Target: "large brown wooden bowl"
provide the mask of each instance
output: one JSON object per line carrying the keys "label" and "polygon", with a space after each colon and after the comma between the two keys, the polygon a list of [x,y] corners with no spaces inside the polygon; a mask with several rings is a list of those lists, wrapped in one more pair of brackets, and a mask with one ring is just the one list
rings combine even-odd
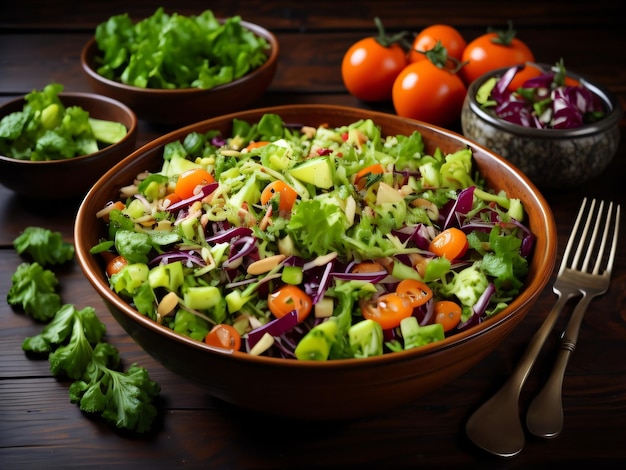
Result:
{"label": "large brown wooden bowl", "polygon": [[270,47],[267,53],[267,59],[262,65],[235,81],[208,89],[194,88],[165,89],[143,88],[127,85],[104,77],[97,72],[100,53],[95,38],[90,39],[83,48],[81,54],[81,66],[90,85],[95,92],[114,98],[124,103],[134,110],[138,117],[151,123],[164,126],[177,127],[200,121],[212,117],[245,109],[263,95],[273,80],[277,68],[279,52],[279,43],[274,34],[262,27],[252,23],[241,21],[241,25],[267,41]]}
{"label": "large brown wooden bowl", "polygon": [[[469,140],[452,132],[423,123],[389,114],[336,106],[316,105],[292,105],[252,110],[211,119],[172,132],[143,146],[106,174],[87,195],[78,211],[75,227],[76,253],[80,266],[117,321],[143,349],[169,369],[202,386],[211,395],[237,406],[276,416],[312,420],[330,420],[354,418],[378,413],[415,400],[463,374],[492,352],[523,319],[549,280],[555,261],[557,242],[555,223],[550,208],[536,187],[522,174],[503,159]],[[506,310],[476,326],[439,342],[407,351],[362,359],[334,360],[326,362],[302,361],[249,355],[242,352],[220,353],[203,343],[187,338],[141,315],[111,290],[99,258],[88,253],[104,234],[105,228],[96,218],[96,214],[107,202],[116,198],[121,187],[130,183],[137,174],[145,170],[159,171],[162,165],[162,152],[165,144],[182,138],[191,131],[202,132],[218,128],[228,136],[233,117],[255,123],[264,113],[278,113],[286,123],[297,123],[315,126],[325,123],[333,127],[349,124],[363,118],[372,118],[386,135],[408,134],[415,130],[421,132],[429,153],[439,146],[446,154],[468,146],[473,150],[477,166],[492,188],[506,191],[509,196],[521,199],[528,216],[527,222],[536,237],[536,245],[524,289]]]}

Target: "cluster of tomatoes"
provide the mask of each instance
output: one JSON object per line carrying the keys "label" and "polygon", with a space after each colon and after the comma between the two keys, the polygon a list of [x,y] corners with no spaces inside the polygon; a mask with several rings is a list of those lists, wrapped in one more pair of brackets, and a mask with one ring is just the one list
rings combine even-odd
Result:
{"label": "cluster of tomatoes", "polygon": [[468,43],[457,29],[450,25],[438,24],[426,27],[410,41],[404,32],[394,36],[387,36],[380,20],[376,18],[379,35],[362,39],[351,46],[343,57],[341,72],[344,84],[350,93],[363,101],[372,102],[392,101],[395,110],[398,115],[444,126],[454,123],[459,119],[467,88],[472,81],[488,71],[527,62],[534,62],[534,55],[527,45],[515,37],[515,32],[510,23],[508,30],[487,32]]}

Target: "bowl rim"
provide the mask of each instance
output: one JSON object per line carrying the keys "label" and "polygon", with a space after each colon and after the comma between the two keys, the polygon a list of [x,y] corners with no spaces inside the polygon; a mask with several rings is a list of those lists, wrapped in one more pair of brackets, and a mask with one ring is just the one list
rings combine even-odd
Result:
{"label": "bowl rim", "polygon": [[[120,141],[106,146],[96,152],[65,159],[38,161],[16,159],[7,156],[0,153],[0,160],[17,164],[42,166],[49,165],[56,165],[90,159],[101,155],[106,152],[110,152],[114,147],[125,143],[137,133],[138,125],[138,118],[132,109],[123,103],[113,98],[103,95],[93,93],[77,92],[62,92],[58,94],[61,101],[68,98],[72,99],[77,98],[99,101],[118,108],[124,111],[130,119],[131,126],[127,128],[126,134]],[[3,104],[2,109],[6,106],[15,104],[26,101],[25,95],[11,100]]]}
{"label": "bowl rim", "polygon": [[[242,83],[249,80],[253,77],[262,73],[267,69],[273,66],[277,61],[280,48],[277,37],[269,30],[257,24],[241,20],[240,24],[258,36],[263,38],[268,41],[270,47],[267,53],[267,60],[257,68],[249,72],[243,76],[233,81],[210,88],[196,88],[198,87],[169,89],[157,88],[143,88],[125,84],[118,81],[112,80],[100,75],[89,60],[90,53],[94,59],[99,53],[95,36],[91,38],[83,47],[81,51],[80,58],[81,65],[85,73],[94,80],[112,88],[141,95],[171,95],[175,94],[180,95],[218,92],[225,89],[236,87]],[[226,20],[225,18],[217,18],[218,21],[222,22]]]}
{"label": "bowl rim", "polygon": [[[444,351],[486,332],[505,322],[513,321],[515,315],[496,315],[466,330],[437,342],[408,350],[366,358],[333,359],[328,361],[296,360],[264,356],[254,356],[244,352],[219,349],[177,333],[173,330],[154,321],[135,310],[112,290],[101,274],[88,268],[99,265],[89,253],[90,247],[83,244],[80,227],[93,221],[95,213],[87,213],[87,206],[97,195],[101,183],[113,180],[114,175],[127,165],[130,161],[171,141],[179,139],[197,126],[235,118],[245,119],[250,115],[298,110],[307,111],[313,109],[322,110],[328,113],[355,112],[365,113],[375,122],[380,118],[393,118],[414,125],[430,128],[456,140],[462,145],[479,149],[511,170],[521,185],[524,193],[533,195],[539,206],[541,218],[547,222],[546,252],[533,255],[541,257],[537,264],[541,266],[550,266],[550,273],[555,262],[557,241],[556,224],[549,205],[534,183],[507,161],[487,148],[455,132],[427,123],[386,113],[339,105],[315,104],[293,104],[250,109],[212,118],[185,126],[161,136],[143,145],[110,169],[98,180],[86,194],[79,207],[75,218],[74,235],[77,261],[86,277],[105,302],[113,306],[125,315],[153,332],[164,335],[180,344],[196,349],[231,357],[235,360],[279,368],[354,368],[410,361],[416,357]],[[539,294],[548,283],[550,275],[539,277],[533,290],[528,287],[509,304],[509,310],[519,309],[534,301],[532,297]]]}
{"label": "bowl rim", "polygon": [[[618,125],[623,113],[620,103],[616,95],[600,84],[591,81],[581,75],[574,72],[567,71],[567,76],[574,78],[600,98],[609,111],[606,117],[597,122],[585,124],[577,128],[563,129],[541,129],[526,127],[503,120],[486,111],[476,100],[477,91],[487,80],[495,76],[500,76],[512,66],[495,69],[486,73],[471,83],[467,89],[466,100],[471,111],[481,119],[501,130],[525,137],[547,139],[565,139],[575,137],[585,137],[604,132]],[[545,71],[549,71],[552,67],[548,64],[531,62]]]}

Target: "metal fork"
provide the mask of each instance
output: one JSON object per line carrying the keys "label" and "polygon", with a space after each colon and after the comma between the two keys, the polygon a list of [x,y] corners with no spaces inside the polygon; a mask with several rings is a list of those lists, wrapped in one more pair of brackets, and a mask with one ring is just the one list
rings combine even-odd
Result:
{"label": "metal fork", "polygon": [[[590,235],[587,228],[580,236],[579,229],[580,223],[585,213],[586,197],[582,203],[573,229],[568,241],[553,287],[557,300],[541,326],[534,335],[513,373],[499,391],[474,412],[466,424],[466,434],[476,445],[491,453],[504,457],[511,457],[516,455],[522,450],[525,443],[525,435],[519,415],[519,396],[523,385],[547,337],[552,330],[565,303],[571,298],[582,295],[580,270],[576,260],[591,248],[597,252],[596,229]],[[599,212],[594,211],[595,199],[587,217],[586,227],[599,218]],[[570,260],[570,251],[577,244],[574,260]]]}
{"label": "metal fork", "polygon": [[[585,313],[592,299],[606,292],[610,284],[611,272],[616,250],[620,217],[620,208],[618,204],[614,210],[611,202],[604,218],[598,218],[593,229],[593,235],[594,241],[601,226],[605,227],[601,244],[597,252],[589,248],[584,258],[580,260],[576,257],[575,262],[580,264],[582,272],[573,271],[571,276],[575,276],[583,296],[575,308],[560,341],[560,349],[557,356],[554,367],[544,387],[531,403],[528,410],[526,421],[528,430],[534,435],[547,438],[553,438],[559,435],[563,426],[562,389],[564,374],[570,357],[575,349],[581,324]],[[613,223],[614,224],[612,245],[607,253],[606,249],[606,243]],[[594,256],[596,261],[591,274],[586,274]],[[588,231],[589,227],[589,217],[583,230]],[[601,202],[599,211],[601,214],[604,202]],[[590,215],[593,210],[593,200]]]}

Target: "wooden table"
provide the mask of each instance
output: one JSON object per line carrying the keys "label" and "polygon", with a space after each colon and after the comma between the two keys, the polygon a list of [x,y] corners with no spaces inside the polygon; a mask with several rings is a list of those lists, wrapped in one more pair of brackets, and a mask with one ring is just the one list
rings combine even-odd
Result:
{"label": "wooden table", "polygon": [[[50,375],[48,361],[27,359],[20,346],[24,338],[39,333],[41,326],[6,305],[6,295],[19,260],[11,241],[29,224],[60,231],[70,241],[77,202],[32,206],[0,186],[0,469],[52,468],[98,468],[121,464],[122,468],[280,468],[347,467],[552,468],[557,464],[592,464],[594,468],[615,468],[626,462],[626,254],[626,230],[623,234],[610,291],[592,303],[566,374],[563,392],[565,427],[561,436],[549,442],[528,437],[526,448],[518,457],[505,460],[483,453],[465,438],[464,425],[470,414],[504,382],[556,298],[547,288],[527,318],[485,361],[451,383],[409,405],[383,415],[341,424],[273,422],[219,403],[196,386],[171,373],[148,356],[116,324],[75,263],[58,273],[64,300],[79,306],[93,306],[107,327],[107,340],[120,350],[124,365],[139,362],[162,387],[159,405],[160,417],[153,433],[142,437],[125,436],[100,421],[86,418],[68,398],[69,382],[57,380]],[[218,16],[241,15],[245,20],[261,24],[276,33],[282,47],[276,79],[258,106],[291,103],[328,103],[368,107],[347,94],[340,77],[341,56],[353,42],[375,32],[373,17],[380,16],[389,31],[418,31],[431,23],[447,23],[457,26],[468,40],[492,26],[503,27],[511,18],[520,36],[535,52],[538,62],[553,63],[563,56],[569,68],[607,86],[626,108],[626,77],[624,21],[615,1],[571,2],[494,1],[414,2],[265,1],[202,2]],[[183,14],[199,14],[197,1],[181,0],[174,2],[124,1],[56,2],[26,0],[4,4],[0,18],[0,103],[55,81],[65,84],[66,91],[90,91],[79,65],[79,52],[98,24],[114,14],[128,12],[137,19],[152,14],[158,3]],[[578,189],[544,192],[557,220],[562,248],[583,195],[625,203],[626,141],[623,137],[617,156],[604,174]],[[543,383],[571,306],[567,306],[530,376],[521,396],[522,411]],[[165,132],[141,122],[138,146]],[[387,103],[376,108],[392,111]],[[622,120],[622,138],[626,129],[626,121]]]}

